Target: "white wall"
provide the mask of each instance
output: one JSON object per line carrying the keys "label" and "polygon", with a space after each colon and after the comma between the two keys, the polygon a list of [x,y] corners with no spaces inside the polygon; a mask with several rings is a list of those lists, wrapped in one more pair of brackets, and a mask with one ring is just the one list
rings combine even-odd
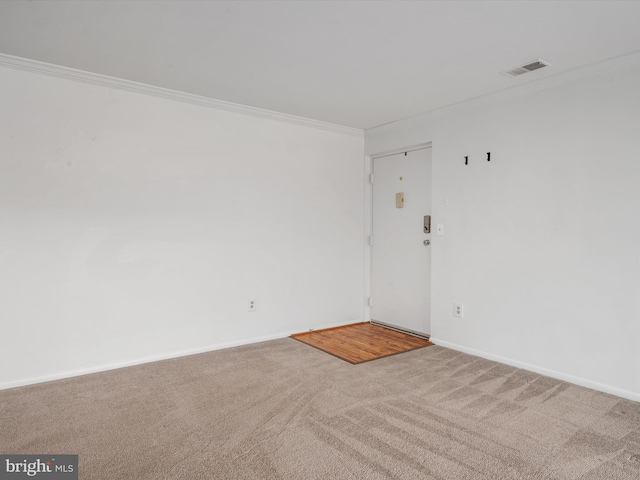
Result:
{"label": "white wall", "polygon": [[[614,73],[596,75],[504,101],[483,101],[483,105],[436,118],[367,131],[364,149],[369,155],[432,140],[433,144],[433,222],[445,225],[445,236],[433,236],[432,334],[435,342],[548,374],[640,401],[640,88],[640,65]],[[453,318],[453,302],[464,302],[465,318]],[[492,155],[490,164],[485,160],[488,151]],[[466,154],[470,159],[468,167],[463,164]]]}
{"label": "white wall", "polygon": [[[363,137],[349,135],[42,75],[0,67],[0,320],[2,327],[0,355],[0,388],[174,355],[286,335],[313,328],[363,320]],[[258,311],[247,313],[247,300],[254,296]]]}

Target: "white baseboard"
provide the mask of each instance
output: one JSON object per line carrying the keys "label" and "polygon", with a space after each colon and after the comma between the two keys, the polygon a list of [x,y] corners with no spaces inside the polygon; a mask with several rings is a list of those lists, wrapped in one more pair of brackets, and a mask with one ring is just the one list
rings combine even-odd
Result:
{"label": "white baseboard", "polygon": [[[131,360],[106,364],[95,367],[65,371],[57,373],[0,383],[0,390],[2,390],[63,379],[138,365],[175,358],[239,346],[288,337],[293,333],[300,333],[298,332],[288,332],[232,342],[223,343],[183,350],[147,357]],[[344,325],[344,323],[338,324],[329,324],[312,328],[316,330]],[[354,323],[361,322],[364,320],[359,319],[349,323]]]}
{"label": "white baseboard", "polygon": [[173,352],[121,362],[106,364],[90,368],[71,370],[40,376],[0,383],[0,390],[46,382],[116,369],[148,363],[191,355],[203,353],[244,345],[288,337],[291,333],[281,333],[272,335],[245,340],[216,344]]}
{"label": "white baseboard", "polygon": [[527,363],[459,345],[432,337],[431,340],[434,344],[480,357],[544,375],[588,388],[635,401],[640,402],[640,393],[630,391],[618,388],[610,385],[604,384],[580,377],[575,376]]}
{"label": "white baseboard", "polygon": [[[325,329],[333,328],[360,323],[365,322],[369,322],[369,320],[358,319],[344,323],[330,324],[326,324],[321,326],[317,326],[311,329],[308,329],[308,331],[322,330]],[[303,333],[301,332],[294,332],[297,333]]]}

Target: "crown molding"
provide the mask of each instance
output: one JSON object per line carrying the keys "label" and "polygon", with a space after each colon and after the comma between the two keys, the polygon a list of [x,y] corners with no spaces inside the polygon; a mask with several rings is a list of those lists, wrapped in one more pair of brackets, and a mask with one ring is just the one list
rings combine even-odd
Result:
{"label": "crown molding", "polygon": [[341,134],[359,137],[364,137],[364,130],[277,112],[215,99],[113,77],[10,55],[0,54],[0,66],[84,83],[140,93],[220,110],[244,114],[328,131]]}
{"label": "crown molding", "polygon": [[504,89],[499,91],[476,97],[440,108],[418,115],[375,127],[370,128],[365,130],[365,136],[370,136],[388,133],[396,130],[418,126],[439,118],[480,107],[494,104],[514,99],[585,78],[594,77],[600,75],[613,73],[640,66],[640,51],[636,51],[629,54],[584,66]]}

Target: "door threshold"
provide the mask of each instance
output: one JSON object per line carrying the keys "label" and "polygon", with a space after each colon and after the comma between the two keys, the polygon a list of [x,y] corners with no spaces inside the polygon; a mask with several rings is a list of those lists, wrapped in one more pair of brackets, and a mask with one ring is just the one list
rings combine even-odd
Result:
{"label": "door threshold", "polygon": [[397,331],[429,340],[430,338],[430,334],[415,331],[408,329],[402,328],[392,324],[390,324],[372,319],[371,322],[372,324],[395,330]]}

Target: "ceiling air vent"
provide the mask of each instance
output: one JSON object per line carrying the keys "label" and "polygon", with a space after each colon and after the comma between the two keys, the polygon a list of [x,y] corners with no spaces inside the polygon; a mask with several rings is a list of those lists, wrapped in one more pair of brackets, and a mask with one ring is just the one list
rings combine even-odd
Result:
{"label": "ceiling air vent", "polygon": [[537,60],[531,63],[506,71],[500,73],[510,77],[514,77],[540,69],[551,65],[541,60]]}

